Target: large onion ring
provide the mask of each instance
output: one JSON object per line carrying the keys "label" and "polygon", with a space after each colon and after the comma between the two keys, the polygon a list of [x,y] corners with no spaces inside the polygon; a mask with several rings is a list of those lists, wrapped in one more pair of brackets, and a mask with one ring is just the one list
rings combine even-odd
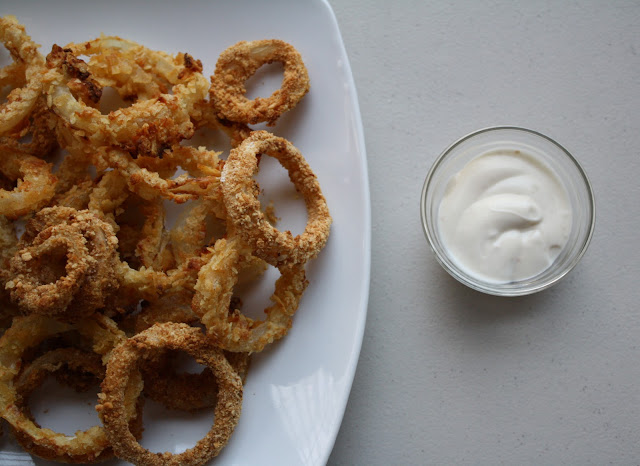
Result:
{"label": "large onion ring", "polygon": [[[129,339],[115,349],[107,366],[107,373],[102,385],[101,404],[96,407],[101,417],[115,453],[121,458],[136,464],[155,465],[199,465],[205,463],[217,455],[228,441],[240,416],[242,400],[242,383],[239,377],[231,367],[220,350],[198,329],[185,324],[168,323],[155,325],[149,329]],[[215,419],[211,430],[192,448],[180,454],[160,453],[153,453],[141,446],[130,431],[125,409],[126,405],[133,402],[127,398],[131,377],[140,374],[137,365],[139,360],[161,349],[182,350],[212,370],[218,383],[218,399],[215,409]]]}
{"label": "large onion ring", "polygon": [[20,25],[14,16],[0,17],[0,40],[10,52],[16,63],[25,63],[25,85],[20,88],[13,89],[8,96],[6,102],[0,106],[0,134],[6,134],[30,114],[42,92],[42,85],[40,79],[41,74],[44,68],[44,61],[37,49],[37,46],[26,33],[24,26]]}
{"label": "large onion ring", "polygon": [[[240,235],[252,248],[255,255],[274,266],[300,264],[317,256],[326,243],[329,235],[332,220],[327,205],[316,176],[298,149],[285,139],[274,135],[266,131],[255,131],[236,148],[232,150],[222,172],[221,182],[224,202],[230,220]],[[308,213],[308,222],[303,233],[294,237],[290,231],[280,231],[270,224],[261,209],[252,178],[257,171],[257,156],[261,152],[277,159],[288,172],[290,179],[299,193],[303,196]]]}
{"label": "large onion ring", "polygon": [[[210,97],[221,118],[241,123],[252,124],[263,122],[273,125],[280,115],[295,106],[309,90],[309,76],[299,53],[292,45],[280,40],[258,40],[249,42],[241,41],[222,52],[217,61],[215,72],[211,79]],[[268,98],[247,99],[244,84],[261,66],[273,62],[281,62],[284,66],[284,75],[281,88],[277,90]]]}
{"label": "large onion ring", "polygon": [[[0,339],[0,415],[15,429],[19,430],[21,437],[28,440],[30,444],[40,444],[55,449],[62,455],[85,457],[87,461],[97,458],[110,444],[102,426],[95,426],[85,431],[79,431],[70,437],[44,428],[40,428],[18,408],[15,381],[21,368],[23,355],[31,348],[50,338],[62,333],[75,330],[92,342],[94,351],[102,356],[103,363],[107,363],[114,347],[126,339],[125,335],[119,330],[114,322],[101,314],[77,322],[73,325],[60,322],[44,316],[15,317],[12,325]],[[123,405],[123,416],[127,423],[136,416],[136,401]],[[142,383],[140,377],[137,382],[137,389],[141,389]],[[135,385],[136,380],[131,380],[131,386]]]}

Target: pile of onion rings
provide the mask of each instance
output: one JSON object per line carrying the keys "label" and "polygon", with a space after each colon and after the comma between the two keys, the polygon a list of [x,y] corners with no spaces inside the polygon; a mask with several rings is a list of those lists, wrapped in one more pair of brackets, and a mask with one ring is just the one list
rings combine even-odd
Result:
{"label": "pile of onion rings", "polygon": [[[326,246],[332,220],[318,180],[307,161],[293,143],[270,132],[249,127],[261,123],[273,128],[281,115],[294,108],[309,90],[309,75],[298,50],[282,40],[242,41],[223,51],[209,80],[202,75],[203,63],[185,52],[171,55],[119,37],[103,36],[65,45],[56,44],[44,56],[15,17],[0,18],[0,39],[13,61],[0,69],[0,87],[11,89],[0,111],[0,412],[18,443],[29,453],[50,460],[71,463],[95,463],[115,456],[139,465],[203,465],[219,454],[231,437],[241,413],[244,382],[248,376],[252,356],[288,334],[308,283],[305,267]],[[69,436],[38,426],[27,404],[31,393],[50,375],[79,391],[100,384],[96,408],[101,424]],[[215,412],[211,430],[191,448],[179,454],[152,452],[141,446],[143,401],[147,397],[171,409],[193,411],[208,408]],[[300,235],[277,229],[273,206],[260,203],[257,176],[262,155],[275,158],[287,172],[307,211],[307,225]],[[259,280],[270,266],[280,274],[262,319],[243,313],[238,282]],[[245,83],[261,66],[274,62],[283,64],[284,76],[281,88],[267,98],[247,99]],[[232,147],[226,159],[213,147],[193,144],[192,138],[197,131],[219,131]],[[174,360],[182,352],[206,368],[200,373],[178,372]],[[110,109],[104,95],[112,92],[126,105]]]}

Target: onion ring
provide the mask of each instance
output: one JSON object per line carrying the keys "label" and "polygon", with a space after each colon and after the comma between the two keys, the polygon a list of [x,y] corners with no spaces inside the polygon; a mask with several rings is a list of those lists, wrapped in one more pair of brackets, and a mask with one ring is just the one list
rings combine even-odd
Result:
{"label": "onion ring", "polygon": [[[98,315],[78,321],[74,325],[63,323],[47,317],[35,315],[15,318],[12,325],[0,339],[0,415],[15,429],[19,430],[21,437],[31,445],[42,445],[54,450],[60,455],[83,457],[88,461],[98,457],[110,445],[102,426],[95,426],[83,432],[79,431],[72,436],[68,436],[38,427],[17,405],[19,401],[17,396],[15,382],[21,368],[23,355],[31,348],[35,347],[44,341],[59,334],[76,329],[81,335],[90,339],[93,345],[93,350],[101,356],[104,364],[108,362],[113,348],[118,344],[126,340],[125,335],[119,330],[114,322],[104,316]],[[136,406],[135,402],[123,406],[123,416],[127,423],[136,416]],[[137,388],[141,390],[141,379],[137,379]],[[135,378],[130,381],[132,386],[136,385]]]}
{"label": "onion ring", "polygon": [[[149,329],[132,337],[115,349],[107,366],[107,371],[102,386],[101,404],[96,407],[103,422],[108,436],[115,453],[121,458],[136,464],[157,465],[188,465],[203,464],[216,456],[228,441],[240,416],[242,400],[242,382],[219,350],[197,329],[184,324],[167,323],[155,325]],[[135,439],[130,431],[125,408],[132,401],[127,399],[127,391],[132,377],[138,375],[137,363],[142,358],[161,349],[182,350],[212,370],[218,383],[218,399],[215,409],[215,419],[211,430],[192,448],[180,454],[154,453],[143,448]]]}
{"label": "onion ring", "polygon": [[6,134],[30,114],[42,92],[42,85],[40,79],[41,74],[44,68],[44,59],[38,51],[37,46],[26,33],[24,26],[20,25],[14,16],[0,17],[0,38],[17,63],[24,63],[25,77],[25,85],[20,88],[13,89],[8,96],[6,102],[0,106],[0,134]]}
{"label": "onion ring", "polygon": [[[117,240],[110,225],[88,211],[77,211],[70,208],[57,207],[42,209],[26,226],[20,244],[23,248],[16,252],[10,262],[11,279],[5,285],[10,291],[12,299],[26,312],[60,316],[66,318],[75,318],[81,315],[88,315],[104,305],[106,299],[120,286],[116,275],[117,257]],[[64,272],[59,266],[61,257],[66,257]]]}
{"label": "onion ring", "polygon": [[[58,380],[67,385],[71,385],[76,391],[85,391],[103,379],[105,370],[99,355],[95,353],[86,352],[76,348],[69,347],[54,349],[31,361],[16,379],[14,385],[17,397],[16,406],[24,412],[26,416],[33,420],[28,411],[28,400],[33,391],[42,384],[48,373],[54,374]],[[59,446],[45,442],[34,442],[31,436],[24,434],[20,429],[12,428],[13,434],[20,445],[28,452],[48,460],[75,463],[100,462],[113,457],[113,452],[110,446],[96,453],[75,455],[60,451]],[[139,403],[136,416],[132,421],[131,427],[137,437],[142,435],[142,404]],[[67,372],[61,370],[67,367]],[[85,375],[90,375],[89,380]]]}
{"label": "onion ring", "polygon": [[[5,287],[10,291],[12,300],[17,303],[24,312],[28,313],[50,315],[63,315],[85,282],[85,277],[91,273],[96,267],[96,261],[89,256],[85,241],[81,234],[77,232],[62,235],[52,229],[45,231],[43,236],[38,236],[31,246],[19,250],[10,262],[11,279],[7,281]],[[52,265],[64,264],[64,271],[54,268],[47,267],[48,262]]]}
{"label": "onion ring", "polygon": [[0,270],[6,270],[7,263],[15,253],[18,247],[18,239],[15,228],[12,222],[5,217],[0,215]]}
{"label": "onion ring", "polygon": [[[258,40],[249,42],[241,41],[222,52],[217,61],[215,72],[211,79],[210,98],[220,117],[232,121],[247,124],[266,122],[271,127],[282,114],[296,105],[309,90],[309,76],[299,53],[292,45],[280,40]],[[247,99],[244,84],[261,66],[273,62],[281,62],[284,67],[284,76],[281,88],[277,90],[268,98]]]}
{"label": "onion ring", "polygon": [[[332,220],[317,178],[300,152],[286,139],[277,137],[266,131],[255,131],[236,148],[232,150],[222,172],[221,182],[224,202],[229,219],[243,239],[252,247],[254,254],[274,266],[300,264],[315,257],[325,245],[329,235]],[[257,170],[257,154],[263,153],[276,158],[288,172],[290,178],[298,192],[303,196],[308,213],[308,222],[303,233],[294,237],[290,231],[280,231],[270,224],[261,210],[260,202],[257,198],[253,177]]]}
{"label": "onion ring", "polygon": [[238,280],[238,271],[246,257],[238,238],[219,240],[215,243],[210,261],[200,269],[195,289],[196,293],[192,303],[193,310],[200,316],[209,336],[222,348],[229,351],[254,352],[261,351],[267,345],[287,334],[292,324],[292,318],[298,307],[300,299],[308,283],[303,265],[281,266],[279,270],[281,274],[280,278],[276,281],[275,290],[271,298],[274,304],[265,310],[266,317],[265,321],[257,321],[245,316],[238,310],[229,310],[234,287]]}

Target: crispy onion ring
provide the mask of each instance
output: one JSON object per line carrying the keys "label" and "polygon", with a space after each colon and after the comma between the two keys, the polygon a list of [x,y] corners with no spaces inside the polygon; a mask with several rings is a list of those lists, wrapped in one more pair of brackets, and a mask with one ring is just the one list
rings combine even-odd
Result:
{"label": "crispy onion ring", "polygon": [[39,209],[48,203],[55,194],[55,186],[57,179],[51,172],[52,165],[43,160],[5,145],[0,147],[0,172],[9,179],[17,182],[17,186],[11,191],[0,189],[0,214],[14,219]]}
{"label": "crispy onion ring", "polygon": [[[77,391],[85,391],[95,384],[99,384],[104,377],[105,369],[99,354],[85,351],[71,347],[52,349],[30,362],[17,378],[14,385],[16,393],[16,406],[24,412],[27,417],[34,419],[29,415],[28,401],[33,391],[40,386],[48,374],[55,375],[57,379],[66,385],[70,385]],[[94,452],[75,455],[60,450],[58,445],[45,442],[34,442],[32,437],[23,433],[20,429],[12,428],[13,433],[17,441],[27,452],[48,460],[69,463],[90,463],[100,462],[113,457],[113,451],[109,446],[98,452],[96,457]],[[142,404],[140,403],[131,427],[138,437],[142,435]]]}
{"label": "crispy onion ring", "polygon": [[[276,120],[285,112],[295,106],[309,90],[309,77],[305,66],[299,53],[292,45],[280,40],[259,40],[249,42],[241,41],[222,52],[217,61],[215,72],[211,79],[210,98],[220,117],[231,121],[249,124],[265,122],[269,125],[274,125]],[[284,75],[281,88],[277,90],[268,98],[247,99],[244,84],[261,66],[273,62],[281,62],[284,67]]]}
{"label": "crispy onion ring", "polygon": [[[95,146],[112,145],[135,156],[141,154],[160,157],[165,149],[192,135],[194,130],[190,116],[196,103],[204,99],[208,88],[206,80],[201,73],[201,64],[188,55],[178,55],[175,60],[183,60],[172,65],[179,67],[178,82],[173,88],[173,94],[162,94],[154,98],[135,102],[129,107],[116,110],[104,115],[97,109],[89,106],[81,99],[76,99],[67,83],[80,81],[80,88],[84,85],[92,93],[95,87],[85,63],[74,56],[71,50],[54,46],[47,59],[49,69],[43,77],[44,86],[48,96],[48,103],[55,113],[77,132],[77,138]],[[98,94],[95,103],[100,99]]]}
{"label": "crispy onion ring", "polygon": [[[71,208],[56,207],[42,209],[26,226],[19,249],[10,261],[11,279],[5,284],[13,299],[24,312],[59,316],[67,319],[90,314],[104,305],[106,300],[119,286],[116,268],[118,263],[116,250],[117,240],[110,225],[88,211],[77,211]],[[60,266],[64,263],[64,271]]]}
{"label": "crispy onion ring", "polygon": [[37,46],[26,33],[24,26],[20,25],[14,16],[0,17],[0,39],[9,51],[16,63],[24,63],[25,83],[24,87],[13,89],[9,94],[5,103],[0,106],[0,134],[6,134],[30,114],[42,92],[42,86],[40,77],[44,67],[44,61],[37,49]]}
{"label": "crispy onion ring", "polygon": [[[240,416],[242,400],[242,382],[219,349],[196,328],[184,324],[168,323],[155,325],[149,329],[132,337],[115,349],[107,367],[107,371],[102,386],[101,404],[96,407],[102,419],[110,441],[115,452],[121,458],[136,464],[155,465],[190,465],[203,464],[217,455],[228,441]],[[183,351],[211,369],[216,378],[218,386],[218,399],[215,409],[215,419],[211,430],[192,448],[180,454],[154,453],[143,448],[136,440],[130,430],[126,415],[125,405],[133,403],[126,397],[132,376],[139,375],[137,366],[141,358],[145,358],[162,349]]]}
{"label": "crispy onion ring", "polygon": [[238,280],[238,271],[247,257],[238,238],[218,240],[214,246],[211,258],[200,270],[195,288],[196,293],[192,302],[193,309],[200,317],[208,333],[221,348],[231,351],[254,352],[261,351],[267,345],[287,334],[292,324],[292,319],[298,307],[300,299],[308,283],[306,279],[304,267],[299,265],[279,267],[281,277],[276,281],[275,290],[271,298],[274,304],[265,310],[266,317],[265,321],[256,321],[244,315],[238,310],[230,310],[233,289]]}
{"label": "crispy onion ring", "polygon": [[[274,266],[300,264],[317,256],[324,246],[328,238],[332,220],[317,178],[300,152],[289,141],[265,131],[255,131],[236,148],[232,150],[222,172],[221,182],[224,202],[229,219],[240,235],[253,249],[254,254]],[[257,197],[253,177],[257,170],[257,156],[261,152],[277,159],[288,172],[290,179],[299,193],[303,196],[308,214],[308,222],[303,233],[294,237],[290,231],[280,231],[270,224],[261,210],[260,202]]]}
{"label": "crispy onion ring", "polygon": [[[85,240],[79,232],[73,232],[63,235],[56,231],[54,226],[40,236],[29,246],[18,251],[10,262],[10,272],[12,277],[5,285],[10,292],[12,300],[17,303],[24,312],[32,314],[57,315],[62,315],[69,306],[85,282],[85,277],[91,273],[96,267],[96,261],[89,256]],[[64,263],[64,271],[50,268],[49,265],[56,265]]]}
{"label": "crispy onion ring", "polygon": [[[77,330],[81,336],[88,338],[92,342],[93,350],[101,356],[104,364],[108,362],[113,348],[118,344],[126,340],[126,336],[119,330],[114,322],[102,315],[97,315],[78,321],[74,325],[63,323],[48,317],[34,315],[15,318],[12,325],[0,340],[0,415],[15,429],[19,431],[22,439],[32,445],[41,445],[63,457],[82,457],[89,461],[100,456],[109,446],[109,441],[102,426],[95,426],[85,431],[78,431],[72,436],[67,436],[45,428],[38,427],[18,406],[19,401],[17,396],[15,382],[21,368],[23,356],[28,350],[37,346],[44,341],[62,333]],[[136,416],[136,399],[131,403],[126,403],[123,407],[123,417],[127,423]],[[130,381],[131,386],[141,390],[142,383],[140,377],[136,382],[135,375]]]}

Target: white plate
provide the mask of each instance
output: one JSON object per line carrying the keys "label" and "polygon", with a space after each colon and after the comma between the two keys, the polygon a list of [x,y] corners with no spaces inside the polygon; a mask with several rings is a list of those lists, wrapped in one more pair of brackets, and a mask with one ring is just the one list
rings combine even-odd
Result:
{"label": "white plate", "polygon": [[[152,48],[173,53],[185,51],[202,60],[207,76],[211,74],[218,56],[225,48],[241,40],[278,38],[293,44],[301,53],[310,74],[311,90],[299,106],[279,121],[273,132],[291,140],[302,152],[319,178],[334,220],[330,240],[318,259],[307,266],[310,284],[301,304],[292,329],[286,337],[255,358],[246,384],[242,416],[232,439],[214,464],[254,464],[313,465],[326,463],[334,443],[345,408],[358,359],[366,317],[370,268],[370,205],[364,141],[356,93],[346,53],[333,12],[326,1],[273,0],[268,2],[252,1],[147,2],[140,0],[117,2],[60,1],[54,2],[14,1],[4,1],[0,14],[16,15],[46,55],[54,41],[60,45],[93,38],[103,33],[132,39]],[[210,418],[184,416],[163,424],[146,425],[144,445],[153,450],[179,451],[195,442],[210,427]],[[9,441],[6,431],[0,442],[0,464],[31,463],[31,459]],[[55,414],[52,403],[48,414],[58,422],[77,415]],[[92,406],[86,408],[92,416]]]}

